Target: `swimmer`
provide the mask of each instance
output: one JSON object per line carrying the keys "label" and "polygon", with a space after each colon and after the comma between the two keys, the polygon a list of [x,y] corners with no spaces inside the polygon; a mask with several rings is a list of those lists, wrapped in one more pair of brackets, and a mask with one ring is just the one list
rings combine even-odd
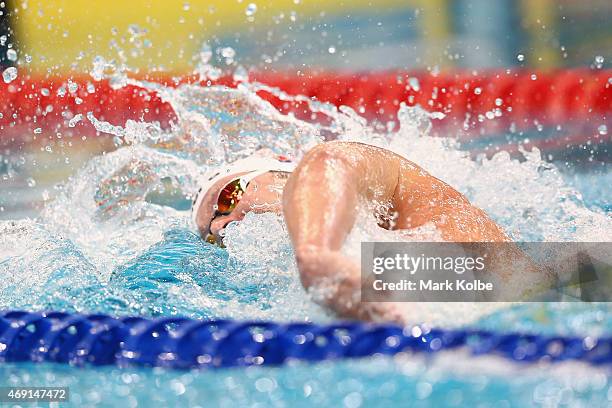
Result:
{"label": "swimmer", "polygon": [[341,247],[355,223],[360,203],[389,202],[389,215],[378,224],[385,229],[410,229],[432,224],[446,241],[461,242],[510,242],[505,232],[480,209],[472,205],[464,196],[447,184],[431,175],[414,163],[388,150],[360,143],[334,141],[320,144],[308,152],[299,163],[260,157],[252,157],[238,161],[203,178],[200,190],[194,201],[192,217],[202,237],[211,243],[222,244],[225,227],[230,223],[242,220],[247,212],[275,212],[283,215],[292,241],[302,284],[308,290],[318,290],[332,280],[337,282],[336,288],[321,301],[341,317],[369,320],[381,320],[404,321],[398,305],[391,303],[359,302],[361,280],[360,265],[341,253]]}

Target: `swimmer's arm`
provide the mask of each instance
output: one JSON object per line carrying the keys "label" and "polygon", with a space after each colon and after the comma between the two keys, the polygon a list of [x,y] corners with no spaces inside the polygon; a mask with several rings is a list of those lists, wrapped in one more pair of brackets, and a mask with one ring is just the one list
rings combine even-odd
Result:
{"label": "swimmer's arm", "polygon": [[340,250],[356,219],[360,199],[367,197],[363,181],[366,177],[367,167],[359,164],[351,153],[351,145],[345,145],[338,149],[339,145],[330,143],[318,146],[309,152],[289,179],[283,193],[283,203],[284,213],[289,233],[293,242],[301,280],[305,288],[313,293],[315,300],[325,304],[341,316],[369,320],[380,318],[387,320],[400,320],[399,315],[393,312],[390,304],[360,303],[361,276],[359,264],[343,255]]}

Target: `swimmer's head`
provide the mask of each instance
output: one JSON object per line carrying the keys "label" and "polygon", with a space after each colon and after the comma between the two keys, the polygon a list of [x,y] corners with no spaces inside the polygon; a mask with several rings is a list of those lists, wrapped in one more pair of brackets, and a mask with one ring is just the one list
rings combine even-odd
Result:
{"label": "swimmer's head", "polygon": [[288,174],[295,168],[295,164],[282,157],[265,157],[258,154],[244,159],[239,160],[229,165],[214,169],[200,178],[200,188],[197,194],[192,207],[192,218],[200,233],[208,242],[221,244],[225,227],[230,222],[242,220],[247,212],[282,212],[281,204],[282,190]]}

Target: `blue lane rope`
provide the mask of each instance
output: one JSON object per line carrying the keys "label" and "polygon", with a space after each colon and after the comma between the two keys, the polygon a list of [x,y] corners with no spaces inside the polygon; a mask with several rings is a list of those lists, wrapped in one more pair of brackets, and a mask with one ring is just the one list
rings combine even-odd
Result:
{"label": "blue lane rope", "polygon": [[355,322],[346,322],[324,325],[302,323],[280,324],[269,322],[221,320],[209,321],[181,318],[158,318],[128,317],[116,318],[105,315],[84,315],[59,312],[36,313],[21,311],[0,311],[0,362],[52,362],[76,365],[158,366],[178,369],[259,365],[279,365],[294,360],[313,362],[331,359],[354,358],[376,355],[392,355],[402,352],[433,354],[440,351],[464,347],[474,355],[493,354],[518,362],[524,362],[576,360],[595,365],[610,365],[612,361],[612,338],[570,337],[527,335],[517,333],[503,334],[481,330],[446,330]]}

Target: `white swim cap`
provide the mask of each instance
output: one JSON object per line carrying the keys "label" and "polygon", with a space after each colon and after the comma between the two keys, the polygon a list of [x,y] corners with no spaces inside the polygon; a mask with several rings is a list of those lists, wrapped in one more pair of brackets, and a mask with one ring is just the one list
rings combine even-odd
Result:
{"label": "white swim cap", "polygon": [[250,180],[260,175],[270,171],[291,172],[295,169],[296,163],[289,160],[283,156],[269,157],[258,155],[254,155],[243,159],[240,159],[230,164],[209,171],[201,176],[198,183],[200,187],[194,199],[191,211],[192,222],[197,226],[196,219],[198,210],[201,205],[204,198],[211,187],[221,179],[233,174],[246,173],[243,177],[247,177]]}

